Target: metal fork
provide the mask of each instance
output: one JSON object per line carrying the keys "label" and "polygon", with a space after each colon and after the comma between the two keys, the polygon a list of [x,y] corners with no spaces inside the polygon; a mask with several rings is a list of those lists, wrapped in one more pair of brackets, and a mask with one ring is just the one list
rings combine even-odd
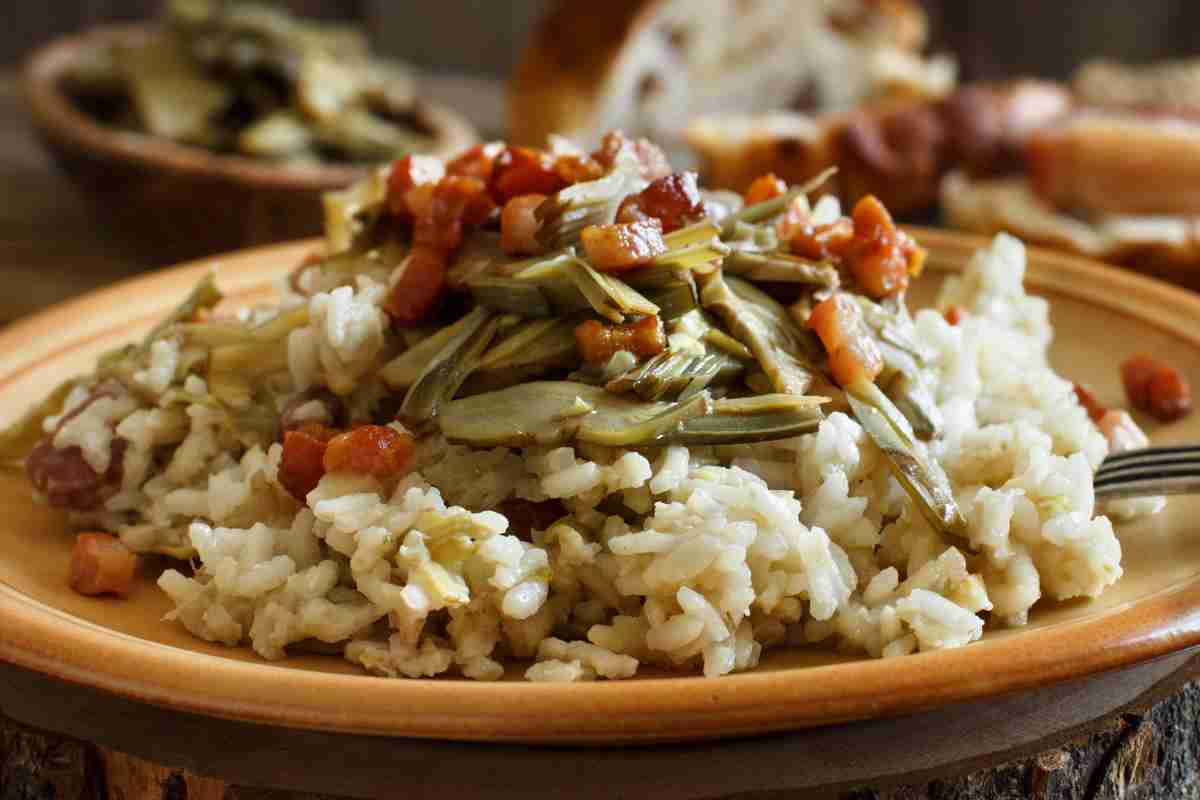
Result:
{"label": "metal fork", "polygon": [[1109,498],[1149,495],[1200,493],[1200,444],[1191,445],[1145,448],[1110,454],[1094,473],[1095,496]]}

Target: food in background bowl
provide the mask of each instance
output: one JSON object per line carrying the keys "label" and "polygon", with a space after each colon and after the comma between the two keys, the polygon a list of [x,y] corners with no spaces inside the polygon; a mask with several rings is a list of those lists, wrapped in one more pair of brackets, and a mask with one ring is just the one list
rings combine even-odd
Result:
{"label": "food in background bowl", "polygon": [[[107,68],[93,64],[115,49],[159,48],[164,33],[158,27],[136,26],[104,26],[52,42],[32,55],[22,79],[34,127],[64,170],[85,190],[101,223],[120,235],[149,263],[167,263],[266,242],[318,234],[321,229],[320,196],[325,191],[346,187],[367,173],[364,165],[313,158],[305,136],[272,138],[274,157],[248,156],[139,132],[136,122],[126,126],[107,124],[72,100],[68,87],[86,80],[92,86],[93,102],[113,112],[124,104],[124,84],[119,82],[102,91]],[[478,138],[471,125],[450,109],[420,100],[415,112],[433,128],[433,155],[445,157],[472,145]],[[167,118],[192,109],[190,102],[164,112]],[[190,117],[203,127],[208,117]],[[352,107],[358,102],[334,93]],[[113,92],[102,102],[95,93]]]}
{"label": "food in background bowl", "polygon": [[63,85],[79,107],[103,122],[187,145],[289,163],[372,163],[391,159],[407,153],[440,150],[446,133],[419,98],[414,75],[401,63],[371,54],[365,35],[353,28],[301,20],[271,6],[213,0],[175,0],[168,4],[163,30],[137,40],[116,41],[90,51],[65,73]]}
{"label": "food in background bowl", "polygon": [[[454,672],[475,679],[499,679],[509,659],[532,660],[525,677],[542,682],[631,677],[644,665],[719,675],[755,667],[764,648],[822,643],[877,657],[966,645],[991,626],[1023,625],[1036,601],[1097,596],[1121,576],[1121,548],[1108,517],[1096,514],[1091,474],[1110,447],[1071,386],[1047,364],[1047,303],[1023,291],[1024,250],[1003,235],[944,286],[939,306],[910,315],[904,297],[926,254],[871,197],[844,216],[838,202],[764,176],[747,198],[700,190],[693,173],[674,172],[654,144],[613,133],[590,155],[557,139],[551,152],[480,145],[448,163],[411,155],[327,201],[328,241],[283,283],[277,305],[227,311],[211,276],[144,339],[101,357],[93,373],[66,383],[0,440],[3,458],[22,459],[41,498],[69,510],[83,531],[71,572],[80,591],[120,591],[131,564],[115,548],[179,559],[157,581],[176,606],[168,617],[204,640],[250,645],[265,659],[319,642],[376,674],[415,677]],[[1109,506],[1123,516],[1157,511],[1162,499],[1137,499]],[[1112,427],[1115,447],[1137,439],[1128,416]]]}

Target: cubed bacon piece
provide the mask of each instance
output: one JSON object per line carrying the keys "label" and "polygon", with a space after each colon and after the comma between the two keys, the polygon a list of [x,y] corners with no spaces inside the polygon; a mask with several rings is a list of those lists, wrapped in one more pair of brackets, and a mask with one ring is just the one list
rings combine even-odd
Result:
{"label": "cubed bacon piece", "polygon": [[557,172],[554,158],[545,152],[525,147],[509,147],[497,158],[490,184],[492,195],[497,203],[503,205],[509,200],[520,195],[533,194],[550,195],[569,185]]}
{"label": "cubed bacon piece", "polygon": [[446,176],[434,188],[428,206],[417,210],[414,231],[414,243],[426,245],[448,253],[456,249],[462,242],[467,228],[479,225],[487,219],[495,207],[483,181],[473,177]]}
{"label": "cubed bacon piece", "polygon": [[860,380],[874,381],[883,368],[883,360],[877,344],[868,336],[863,328],[859,310],[852,300],[840,294],[836,294],[818,304],[813,310],[808,321],[808,327],[816,332],[828,354],[830,369],[836,382],[843,387],[848,387]]}
{"label": "cubed bacon piece", "polygon": [[664,233],[669,233],[703,217],[705,212],[703,200],[699,191],[696,172],[681,172],[671,174],[655,180],[641,192],[625,200],[618,216],[618,222],[635,222],[650,218],[659,219]]}
{"label": "cubed bacon piece", "polygon": [[414,246],[403,263],[400,274],[390,289],[382,307],[396,326],[403,327],[413,327],[422,323],[437,306],[446,287],[446,256],[441,250],[420,244]]}
{"label": "cubed bacon piece", "polygon": [[630,140],[621,130],[614,130],[605,135],[598,150],[592,154],[592,158],[602,165],[605,170],[611,169],[616,162],[618,154],[627,149],[637,163],[641,177],[647,180],[653,180],[666,176],[672,172],[669,162],[664,152],[655,144],[644,138]]}
{"label": "cubed bacon piece", "polygon": [[391,479],[405,474],[410,467],[415,447],[415,441],[413,437],[392,427],[375,425],[363,425],[330,439],[323,458],[324,472],[349,472],[369,475],[382,479]]}
{"label": "cubed bacon piece", "polygon": [[336,431],[316,423],[307,423],[298,428],[284,432],[282,453],[278,473],[278,482],[295,498],[303,504],[306,497],[318,484],[325,473],[323,462],[328,442],[337,435]]}
{"label": "cubed bacon piece", "polygon": [[389,210],[396,216],[410,220],[415,214],[409,204],[409,193],[419,187],[436,185],[446,173],[441,161],[435,157],[423,155],[408,155],[394,162],[389,172],[387,186],[387,201]]}
{"label": "cubed bacon piece", "polygon": [[854,242],[854,226],[850,219],[843,217],[829,224],[814,225],[806,198],[799,197],[788,207],[775,229],[780,240],[788,242],[793,253],[802,257],[814,260],[841,260]]}
{"label": "cubed bacon piece", "polygon": [[556,173],[563,181],[568,186],[576,183],[595,180],[603,176],[604,172],[604,167],[594,159],[583,154],[567,153],[556,157],[554,163],[554,169]]}
{"label": "cubed bacon piece", "polygon": [[1176,421],[1190,413],[1192,406],[1190,386],[1178,370],[1148,354],[1139,354],[1125,361],[1121,366],[1122,381],[1127,395],[1132,405],[1162,422]]}
{"label": "cubed bacon piece", "polygon": [[69,586],[79,594],[90,596],[112,594],[123,597],[129,593],[139,559],[119,539],[107,533],[87,532],[78,535],[71,555]]}
{"label": "cubed bacon piece", "polygon": [[496,160],[505,150],[505,145],[501,142],[492,142],[473,146],[446,164],[446,174],[455,176],[476,178],[486,183],[491,180]]}
{"label": "cubed bacon piece", "polygon": [[506,253],[517,255],[534,255],[543,252],[544,248],[538,241],[536,236],[541,224],[536,216],[536,210],[547,197],[541,194],[529,194],[512,198],[504,206],[501,216],[501,244]]}
{"label": "cubed bacon piece", "polygon": [[1128,412],[1120,409],[1106,410],[1096,421],[1098,427],[1108,441],[1110,453],[1117,453],[1149,446],[1149,439],[1132,418]]}
{"label": "cubed bacon piece", "polygon": [[787,190],[787,183],[772,173],[768,172],[755,179],[746,190],[744,197],[744,202],[748,206],[767,201],[783,195]]}
{"label": "cubed bacon piece", "polygon": [[856,280],[867,294],[875,298],[887,297],[907,288],[909,278],[910,260],[914,255],[911,246],[907,246],[887,210],[877,198],[868,194],[855,205],[852,215],[854,228],[855,246],[848,262],[849,269]]}
{"label": "cubed bacon piece", "polygon": [[594,364],[604,364],[618,351],[628,351],[641,360],[664,351],[668,345],[661,319],[656,316],[645,316],[630,324],[624,325],[614,325],[604,324],[596,320],[588,320],[579,324],[574,331],[578,350],[584,362]]}
{"label": "cubed bacon piece", "polygon": [[1079,403],[1087,412],[1092,421],[1098,423],[1108,410],[1098,400],[1088,387],[1079,383],[1075,383],[1073,387],[1075,395]]}
{"label": "cubed bacon piece", "polygon": [[661,227],[655,220],[585,227],[581,233],[581,240],[588,259],[597,270],[612,272],[620,272],[648,264],[657,256],[667,251]]}

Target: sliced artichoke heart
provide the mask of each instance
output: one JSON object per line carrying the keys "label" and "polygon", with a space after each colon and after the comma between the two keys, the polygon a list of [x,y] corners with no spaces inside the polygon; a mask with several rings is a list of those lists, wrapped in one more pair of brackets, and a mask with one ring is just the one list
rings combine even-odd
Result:
{"label": "sliced artichoke heart", "polygon": [[[716,444],[759,441],[790,437],[813,430],[821,417],[818,405],[822,398],[793,398],[764,400],[760,406],[714,401],[706,391],[680,402],[643,402],[610,393],[602,387],[568,381],[546,381],[521,384],[501,390],[450,401],[443,406],[437,422],[448,440],[480,447],[550,445],[576,441],[615,447],[644,447],[668,444]],[[581,403],[593,409],[585,414],[577,414]]]}

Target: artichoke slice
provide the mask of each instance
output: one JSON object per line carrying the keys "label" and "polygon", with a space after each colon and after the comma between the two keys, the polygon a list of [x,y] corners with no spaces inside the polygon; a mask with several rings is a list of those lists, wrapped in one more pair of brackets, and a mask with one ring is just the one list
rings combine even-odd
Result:
{"label": "artichoke slice", "polygon": [[450,401],[476,367],[499,327],[500,317],[484,308],[476,308],[460,320],[452,336],[427,364],[407,392],[400,410],[400,416],[408,423],[421,428],[437,416],[442,405]]}
{"label": "artichoke slice", "polygon": [[797,283],[825,289],[836,289],[840,282],[838,271],[831,264],[811,261],[794,256],[778,253],[762,254],[735,250],[723,262],[724,272],[750,281],[763,282]]}
{"label": "artichoke slice", "polygon": [[727,279],[718,273],[701,277],[701,305],[714,311],[724,321],[730,332],[750,350],[777,392],[803,396],[812,383],[814,372],[804,332],[793,323],[782,305],[749,283],[732,277]]}
{"label": "artichoke slice", "polygon": [[382,168],[373,171],[368,178],[357,182],[340,191],[328,192],[323,195],[324,224],[328,253],[335,254],[350,249],[358,238],[364,233],[383,212],[387,193],[387,168]]}
{"label": "artichoke slice", "polygon": [[482,378],[485,374],[492,388],[507,385],[555,369],[567,369],[577,366],[580,361],[574,334],[575,320],[556,318],[523,321],[504,339],[490,348],[480,360],[477,370]]}
{"label": "artichoke slice", "polygon": [[608,391],[619,394],[631,392],[646,400],[656,400],[668,395],[679,395],[684,400],[715,382],[728,382],[743,372],[745,364],[720,352],[696,355],[678,351],[667,351],[657,355],[636,367],[609,381],[605,387]]}
{"label": "artichoke slice", "polygon": [[874,383],[863,379],[846,388],[846,396],[855,417],[867,433],[886,456],[893,473],[919,510],[934,529],[941,533],[958,537],[965,537],[965,523],[956,504],[948,477],[938,463],[923,452],[904,416]]}
{"label": "artichoke slice", "polygon": [[814,430],[821,416],[818,406],[825,398],[789,397],[747,398],[752,402],[714,400],[704,391],[682,402],[642,402],[610,393],[603,388],[569,381],[546,381],[519,384],[505,389],[454,400],[443,406],[437,422],[448,440],[479,447],[549,445],[578,441],[614,447],[644,447],[671,444],[707,445],[786,438]]}

